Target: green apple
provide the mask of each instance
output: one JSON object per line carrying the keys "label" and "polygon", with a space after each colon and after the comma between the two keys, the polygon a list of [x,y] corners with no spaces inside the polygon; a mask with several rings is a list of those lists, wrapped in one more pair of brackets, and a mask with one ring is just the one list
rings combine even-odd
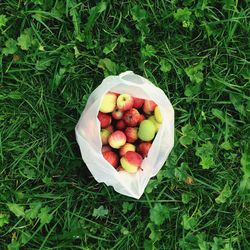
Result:
{"label": "green apple", "polygon": [[163,118],[160,111],[159,106],[157,106],[154,110],[154,114],[155,118],[158,123],[162,123],[163,119]]}
{"label": "green apple", "polygon": [[106,113],[113,112],[115,110],[116,106],[117,95],[115,93],[109,92],[108,93],[104,95],[102,101],[101,100],[100,110],[101,112]]}
{"label": "green apple", "polygon": [[152,117],[151,115],[148,119],[154,123],[156,129],[156,133],[158,131],[161,125],[160,122],[159,124],[155,118],[156,117],[152,115]]}
{"label": "green apple", "polygon": [[145,120],[141,122],[139,127],[138,136],[142,141],[150,141],[154,138],[156,131],[156,127],[152,121],[150,120]]}

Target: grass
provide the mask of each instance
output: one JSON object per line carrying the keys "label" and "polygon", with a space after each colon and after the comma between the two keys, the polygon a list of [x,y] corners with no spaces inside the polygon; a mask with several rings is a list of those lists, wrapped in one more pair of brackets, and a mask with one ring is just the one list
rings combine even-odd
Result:
{"label": "grass", "polygon": [[[0,2],[0,105],[0,249],[188,249],[215,250],[250,249],[250,166],[249,156],[250,64],[249,31],[250,5],[248,1],[177,1],[84,1],[73,0],[63,1],[41,0],[21,1],[8,0]],[[111,188],[96,182],[83,162],[75,139],[74,128],[89,96],[107,75],[120,73],[128,69],[144,76],[164,90],[174,106],[176,128],[175,147],[161,171],[149,183],[141,200],[136,200],[120,195]]]}

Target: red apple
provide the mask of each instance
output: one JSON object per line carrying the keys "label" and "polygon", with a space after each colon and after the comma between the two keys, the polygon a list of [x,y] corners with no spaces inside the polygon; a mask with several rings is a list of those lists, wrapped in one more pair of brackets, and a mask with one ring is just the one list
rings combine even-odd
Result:
{"label": "red apple", "polygon": [[132,127],[137,125],[140,119],[140,114],[137,109],[133,108],[130,110],[125,112],[124,117],[123,115],[123,119],[127,125]]}
{"label": "red apple", "polygon": [[122,130],[125,129],[126,125],[124,121],[123,120],[119,120],[116,125],[116,129],[118,130]]}
{"label": "red apple", "polygon": [[101,136],[101,140],[103,145],[104,145],[108,144],[108,140],[110,136],[111,133],[106,129],[101,129],[101,133],[100,131]]}
{"label": "red apple", "polygon": [[138,122],[139,123],[141,123],[144,119],[145,121],[145,116],[142,114],[140,114],[140,118]]}
{"label": "red apple", "polygon": [[142,142],[142,144],[141,142],[137,148],[138,152],[143,156],[143,158],[147,157],[149,151],[152,144],[149,142]]}
{"label": "red apple", "polygon": [[116,170],[119,172],[119,171],[123,171],[125,170],[121,167],[123,166],[119,166]]}
{"label": "red apple", "polygon": [[109,144],[112,148],[118,149],[126,143],[126,136],[122,131],[118,130],[114,132],[110,135],[110,136],[108,140]]}
{"label": "red apple", "polygon": [[118,96],[117,101],[117,105],[118,109],[120,109],[122,111],[130,110],[133,106],[134,101],[132,96],[131,96],[128,94],[122,94]]}
{"label": "red apple", "polygon": [[103,156],[105,159],[106,160],[115,168],[119,167],[118,166],[119,160],[117,155],[112,151],[107,151],[103,153]]}
{"label": "red apple", "polygon": [[145,100],[143,107],[143,111],[147,114],[151,114],[154,110],[157,105],[154,101],[150,100]]}
{"label": "red apple", "polygon": [[110,146],[109,145],[106,145],[102,146],[102,147],[101,151],[102,149],[102,153],[109,151],[111,151],[112,150]]}
{"label": "red apple", "polygon": [[140,167],[142,163],[142,159],[143,160],[140,154],[137,153],[132,151],[129,151],[120,159],[121,165],[124,169],[125,170],[130,173],[136,173],[137,171]]}
{"label": "red apple", "polygon": [[114,129],[113,125],[109,125],[106,129],[111,133],[115,132],[114,131]]}
{"label": "red apple", "polygon": [[105,128],[109,126],[111,123],[112,119],[110,115],[100,112],[99,112],[97,116],[100,122],[101,126],[101,128]]}
{"label": "red apple", "polygon": [[135,142],[138,138],[138,128],[136,127],[127,127],[124,132],[126,136],[127,140],[127,142],[131,143]]}
{"label": "red apple", "polygon": [[141,108],[144,103],[144,99],[140,99],[140,98],[133,97],[134,101],[133,107],[137,109]]}
{"label": "red apple", "polygon": [[126,153],[126,152],[130,151],[134,151],[135,153],[135,145],[134,145],[130,143],[126,143],[126,144],[122,146],[119,150],[119,152],[120,156],[124,156]]}
{"label": "red apple", "polygon": [[112,113],[112,117],[117,120],[118,120],[122,119],[123,115],[123,112],[120,110],[119,109],[115,109]]}

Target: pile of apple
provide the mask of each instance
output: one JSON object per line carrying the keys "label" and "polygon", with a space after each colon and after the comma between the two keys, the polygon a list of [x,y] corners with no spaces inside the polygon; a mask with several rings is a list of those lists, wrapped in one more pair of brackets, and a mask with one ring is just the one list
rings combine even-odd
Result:
{"label": "pile of apple", "polygon": [[109,92],[103,96],[99,112],[97,116],[100,122],[101,127],[102,153],[104,158],[115,168],[119,171],[124,170],[130,173],[134,173],[141,169],[143,158],[147,157],[150,147],[155,136],[161,125],[163,119],[158,106],[153,100],[146,100],[134,97],[128,94],[120,94]]}

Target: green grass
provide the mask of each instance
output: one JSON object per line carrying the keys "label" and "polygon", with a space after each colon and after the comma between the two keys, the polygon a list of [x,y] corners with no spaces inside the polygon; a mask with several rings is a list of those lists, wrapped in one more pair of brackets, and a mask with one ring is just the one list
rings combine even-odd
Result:
{"label": "green grass", "polygon": [[[249,1],[177,0],[114,1],[44,0],[19,1],[7,0],[0,2],[0,212],[0,249],[160,249],[209,250],[250,249],[250,161],[249,157],[250,59],[250,5]],[[75,139],[74,128],[90,94],[101,82],[105,76],[119,73],[129,69],[151,80],[165,92],[174,106],[176,128],[175,147],[159,174],[151,180],[139,201],[117,194],[112,188],[96,182],[83,162]]]}

